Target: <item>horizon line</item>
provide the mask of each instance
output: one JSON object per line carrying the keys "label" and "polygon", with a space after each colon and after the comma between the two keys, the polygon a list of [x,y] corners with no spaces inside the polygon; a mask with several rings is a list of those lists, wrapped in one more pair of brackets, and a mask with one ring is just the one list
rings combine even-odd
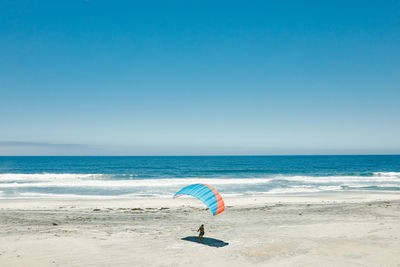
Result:
{"label": "horizon line", "polygon": [[269,156],[400,156],[400,153],[371,153],[369,154],[239,154],[235,155],[227,154],[205,155],[147,155],[0,155],[0,157],[247,157],[245,156],[251,157],[255,157],[260,156],[258,157]]}

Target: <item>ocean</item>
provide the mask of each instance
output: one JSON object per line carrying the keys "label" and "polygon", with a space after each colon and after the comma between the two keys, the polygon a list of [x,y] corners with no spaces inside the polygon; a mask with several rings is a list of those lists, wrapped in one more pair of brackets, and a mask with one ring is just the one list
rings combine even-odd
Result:
{"label": "ocean", "polygon": [[303,194],[339,192],[400,192],[400,155],[367,155],[353,156],[344,156],[176,156],[90,157],[0,157],[0,199],[33,199],[37,198],[62,199],[96,199],[150,197],[170,197],[182,187],[194,183],[206,183],[217,189],[223,196],[238,195]]}

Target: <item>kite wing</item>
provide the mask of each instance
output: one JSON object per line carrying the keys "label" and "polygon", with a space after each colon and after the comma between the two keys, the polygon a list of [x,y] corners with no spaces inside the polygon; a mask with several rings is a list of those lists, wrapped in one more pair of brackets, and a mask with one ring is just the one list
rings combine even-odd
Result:
{"label": "kite wing", "polygon": [[183,188],[177,192],[174,196],[174,198],[178,197],[182,195],[189,195],[197,198],[203,202],[210,210],[214,216],[224,211],[225,207],[224,202],[220,194],[212,187],[208,185],[204,184],[193,184]]}

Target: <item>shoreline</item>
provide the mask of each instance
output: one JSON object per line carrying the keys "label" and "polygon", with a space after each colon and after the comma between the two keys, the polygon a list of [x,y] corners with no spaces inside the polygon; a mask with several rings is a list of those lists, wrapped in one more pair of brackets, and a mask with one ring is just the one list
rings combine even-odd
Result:
{"label": "shoreline", "polygon": [[[279,203],[285,203],[289,204],[298,203],[338,203],[353,203],[375,201],[400,200],[400,193],[386,192],[369,192],[365,193],[343,192],[327,192],[321,193],[302,193],[263,195],[241,196],[222,195],[226,206],[242,206],[258,204]],[[147,206],[152,207],[160,206],[176,207],[184,205],[189,205],[194,207],[205,206],[198,200],[190,196],[183,196],[177,199],[167,196],[163,197],[143,197],[121,198],[97,198],[89,199],[73,198],[69,199],[57,198],[30,198],[0,199],[0,210],[4,208],[8,205],[12,207],[20,206],[22,208],[26,208],[41,204],[48,206],[55,206],[64,203],[72,203],[90,206],[101,203],[102,205],[107,204],[107,206],[116,206],[120,205],[124,206],[132,204],[138,205],[141,207]]]}

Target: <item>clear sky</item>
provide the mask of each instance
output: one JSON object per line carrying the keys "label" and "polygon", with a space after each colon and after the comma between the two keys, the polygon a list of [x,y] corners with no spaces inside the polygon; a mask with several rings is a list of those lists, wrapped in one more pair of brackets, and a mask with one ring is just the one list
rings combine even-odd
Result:
{"label": "clear sky", "polygon": [[64,1],[5,1],[0,1],[0,155],[194,155],[217,154],[341,154],[400,153],[400,1],[139,1],[68,0]]}

